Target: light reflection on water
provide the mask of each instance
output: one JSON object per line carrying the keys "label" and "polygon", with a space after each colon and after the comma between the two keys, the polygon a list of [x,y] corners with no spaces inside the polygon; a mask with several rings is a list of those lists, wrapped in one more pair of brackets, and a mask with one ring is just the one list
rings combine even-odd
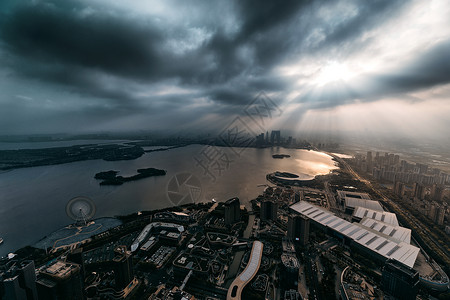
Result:
{"label": "light reflection on water", "polygon": [[[180,172],[190,172],[200,179],[203,191],[202,201],[210,201],[213,197],[218,201],[224,201],[232,197],[238,196],[244,204],[255,198],[264,188],[258,185],[267,183],[265,178],[266,174],[276,171],[282,171],[313,176],[327,173],[336,167],[333,160],[328,155],[314,151],[272,148],[260,149],[247,148],[239,157],[235,157],[227,170],[213,182],[204,174],[202,169],[195,165],[194,157],[199,155],[203,145],[192,145],[165,151],[147,153],[137,160],[109,162],[101,160],[84,161],[60,165],[18,169],[0,174],[0,236],[6,240],[0,248],[0,256],[27,244],[34,243],[42,237],[72,222],[65,214],[65,205],[71,198],[82,195],[91,198],[97,206],[96,217],[111,216],[172,206],[166,194],[166,186],[171,177]],[[119,170],[121,175],[135,174],[137,169],[151,167],[167,170],[167,176],[147,178],[139,181],[126,183],[121,186],[99,186],[98,181],[93,178],[96,172],[111,170]],[[272,155],[278,153],[290,154],[291,158],[273,159]]]}

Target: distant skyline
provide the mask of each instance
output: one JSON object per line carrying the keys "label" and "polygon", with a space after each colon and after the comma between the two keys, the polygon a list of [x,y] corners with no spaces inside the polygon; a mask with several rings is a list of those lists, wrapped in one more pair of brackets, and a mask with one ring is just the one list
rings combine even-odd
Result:
{"label": "distant skyline", "polygon": [[296,132],[326,132],[337,135],[350,133],[411,139],[439,140],[449,144],[450,107],[450,6],[446,0],[436,1],[285,1],[281,2],[257,1],[182,1],[44,0],[24,1],[2,0],[0,7],[0,134],[120,132],[146,130],[177,132],[192,130],[220,130],[238,115],[243,115],[244,107],[262,90],[283,109],[283,114],[272,120],[267,129],[278,129]]}

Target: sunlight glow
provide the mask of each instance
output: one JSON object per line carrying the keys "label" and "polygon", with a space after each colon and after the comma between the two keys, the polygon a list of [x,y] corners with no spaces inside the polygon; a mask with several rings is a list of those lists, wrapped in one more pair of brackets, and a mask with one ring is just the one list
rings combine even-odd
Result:
{"label": "sunlight glow", "polygon": [[356,74],[349,69],[347,65],[336,62],[331,62],[320,68],[314,80],[317,85],[324,85],[328,83],[339,81],[346,81],[350,79],[356,75]]}

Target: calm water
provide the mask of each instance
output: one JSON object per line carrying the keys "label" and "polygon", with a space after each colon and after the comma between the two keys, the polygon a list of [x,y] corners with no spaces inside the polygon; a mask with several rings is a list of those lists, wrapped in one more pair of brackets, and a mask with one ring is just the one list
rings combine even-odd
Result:
{"label": "calm water", "polygon": [[[87,196],[95,202],[97,210],[96,217],[109,216],[132,213],[141,210],[149,210],[173,206],[166,193],[168,181],[176,174],[183,172],[193,173],[200,181],[203,193],[201,201],[209,201],[213,198],[219,201],[224,201],[237,195],[245,205],[264,190],[260,185],[267,183],[265,179],[266,174],[277,170],[291,172],[307,177],[327,173],[336,166],[329,156],[322,153],[311,151],[279,148],[256,149],[237,149],[244,151],[237,157],[230,148],[218,148],[226,153],[231,161],[221,175],[214,171],[217,179],[213,182],[196,163],[193,157],[202,158],[202,150],[206,146],[192,145],[166,151],[147,153],[138,159],[130,161],[107,162],[102,160],[83,161],[68,164],[20,169],[0,173],[0,236],[6,241],[0,247],[0,257],[20,247],[34,243],[46,235],[72,222],[65,213],[65,205],[72,198],[78,196]],[[134,175],[137,168],[153,167],[167,170],[167,176],[147,178],[139,181],[126,183],[121,186],[100,186],[98,181],[93,178],[95,173],[112,169],[119,171],[121,176]],[[277,153],[290,154],[291,158],[273,159],[271,155]]]}

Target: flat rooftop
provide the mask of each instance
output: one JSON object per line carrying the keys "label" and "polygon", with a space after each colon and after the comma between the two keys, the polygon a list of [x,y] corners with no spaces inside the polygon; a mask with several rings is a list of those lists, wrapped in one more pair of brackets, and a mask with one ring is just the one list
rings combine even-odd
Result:
{"label": "flat rooftop", "polygon": [[366,193],[361,193],[357,192],[347,191],[337,190],[338,196],[339,198],[343,199],[346,197],[351,198],[362,199],[371,200],[370,196]]}
{"label": "flat rooftop", "polygon": [[377,211],[382,212],[384,211],[381,205],[378,201],[365,199],[355,198],[349,197],[345,197],[345,207],[355,208],[356,209],[357,207],[361,207]]}
{"label": "flat rooftop", "polygon": [[79,270],[79,265],[71,263],[60,261],[56,261],[56,262],[50,265],[42,271],[44,273],[49,275],[53,277],[62,279],[68,277],[74,271]]}

